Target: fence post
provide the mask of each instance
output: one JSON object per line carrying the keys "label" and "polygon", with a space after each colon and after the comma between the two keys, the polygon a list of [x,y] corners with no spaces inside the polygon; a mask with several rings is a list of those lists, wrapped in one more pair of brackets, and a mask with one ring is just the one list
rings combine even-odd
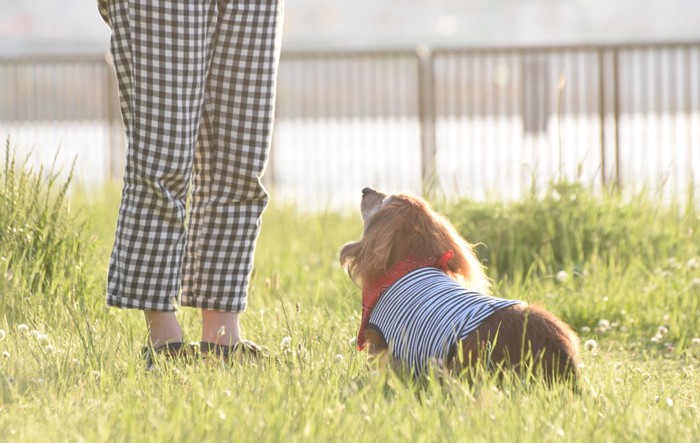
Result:
{"label": "fence post", "polygon": [[125,159],[123,154],[124,134],[121,124],[121,118],[118,100],[115,102],[114,98],[118,96],[118,87],[110,54],[106,54],[104,59],[106,65],[107,89],[107,111],[106,115],[108,127],[108,172],[110,180],[121,179],[121,173],[123,173],[123,163]]}
{"label": "fence post", "polygon": [[606,96],[605,81],[605,49],[599,48],[597,50],[599,74],[599,95],[598,99],[600,131],[601,163],[601,175],[603,188],[605,188],[607,184],[607,166],[606,131],[605,127],[606,123],[606,104],[605,100]]}
{"label": "fence post", "polygon": [[620,138],[619,134],[620,114],[619,104],[620,98],[619,63],[619,52],[618,48],[613,48],[613,89],[614,87],[613,102],[614,130],[614,142],[615,164],[615,185],[618,190],[621,189],[622,183],[620,165]]}
{"label": "fence post", "polygon": [[430,50],[425,46],[419,46],[415,49],[418,60],[418,110],[420,123],[421,145],[421,177],[422,195],[428,199],[434,196],[437,181],[436,168],[435,118],[435,105],[433,59]]}

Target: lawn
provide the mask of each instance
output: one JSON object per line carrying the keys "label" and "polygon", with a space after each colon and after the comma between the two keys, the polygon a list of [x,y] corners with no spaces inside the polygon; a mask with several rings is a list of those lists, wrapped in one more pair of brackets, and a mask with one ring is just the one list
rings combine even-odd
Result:
{"label": "lawn", "polygon": [[[523,441],[649,441],[700,442],[700,216],[692,192],[675,202],[659,203],[652,191],[626,196],[613,191],[593,194],[577,183],[557,183],[514,202],[435,201],[436,205],[478,249],[501,296],[543,304],[571,324],[580,335],[583,349],[581,392],[573,395],[566,387],[508,381],[498,384],[488,375],[472,383],[456,378],[433,377],[426,385],[415,386],[393,374],[369,370],[352,343],[359,321],[360,292],[338,265],[337,251],[344,243],[360,237],[361,224],[357,213],[308,213],[273,203],[265,214],[243,327],[247,337],[268,346],[274,358],[267,363],[222,365],[159,363],[155,371],[146,372],[139,353],[146,337],[141,313],[104,307],[106,269],[120,191],[114,185],[85,197],[65,191],[64,183],[45,172],[24,170],[9,153],[0,167],[0,441]],[[195,311],[183,308],[179,312],[188,340],[198,341],[198,318]]]}

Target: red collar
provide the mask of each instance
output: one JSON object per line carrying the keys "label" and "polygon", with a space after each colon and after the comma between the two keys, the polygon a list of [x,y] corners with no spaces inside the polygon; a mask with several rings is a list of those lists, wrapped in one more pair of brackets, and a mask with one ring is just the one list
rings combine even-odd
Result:
{"label": "red collar", "polygon": [[362,317],[357,339],[357,346],[358,350],[364,349],[365,343],[365,331],[367,327],[372,310],[383,293],[398,280],[410,272],[420,268],[429,267],[434,267],[447,272],[447,263],[454,255],[454,251],[450,250],[438,258],[432,257],[425,259],[419,259],[412,255],[400,260],[391,268],[387,274],[372,282],[363,283],[362,300]]}

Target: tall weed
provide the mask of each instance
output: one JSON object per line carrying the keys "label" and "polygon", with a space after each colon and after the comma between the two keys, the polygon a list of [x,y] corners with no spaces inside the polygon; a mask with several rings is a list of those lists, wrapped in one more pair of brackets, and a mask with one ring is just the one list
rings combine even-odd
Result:
{"label": "tall weed", "polygon": [[27,321],[27,313],[31,312],[45,322],[49,322],[59,306],[78,301],[77,294],[82,296],[88,286],[88,274],[82,270],[91,246],[82,234],[85,225],[77,222],[66,199],[66,195],[72,178],[72,171],[63,183],[58,182],[59,173],[53,169],[47,172],[42,168],[35,170],[25,162],[18,163],[8,138],[6,144],[4,164],[0,170],[0,311],[7,322]]}

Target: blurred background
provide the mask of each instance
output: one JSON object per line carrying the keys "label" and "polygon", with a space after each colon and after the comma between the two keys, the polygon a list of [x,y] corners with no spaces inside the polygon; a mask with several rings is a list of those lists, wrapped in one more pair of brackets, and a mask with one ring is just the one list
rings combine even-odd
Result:
{"label": "blurred background", "polygon": [[[523,191],[563,176],[598,188],[615,184],[628,189],[651,187],[668,196],[686,193],[700,173],[700,2],[692,0],[287,0],[273,151],[265,179],[275,202],[291,201],[311,210],[354,206],[360,189],[368,185],[388,190],[480,199],[490,197],[517,198]],[[121,178],[125,148],[117,102],[115,81],[108,55],[109,30],[97,13],[95,0],[3,0],[0,10],[0,137],[9,137],[20,153],[30,154],[32,163],[69,165],[76,156],[76,179],[86,187]]]}

